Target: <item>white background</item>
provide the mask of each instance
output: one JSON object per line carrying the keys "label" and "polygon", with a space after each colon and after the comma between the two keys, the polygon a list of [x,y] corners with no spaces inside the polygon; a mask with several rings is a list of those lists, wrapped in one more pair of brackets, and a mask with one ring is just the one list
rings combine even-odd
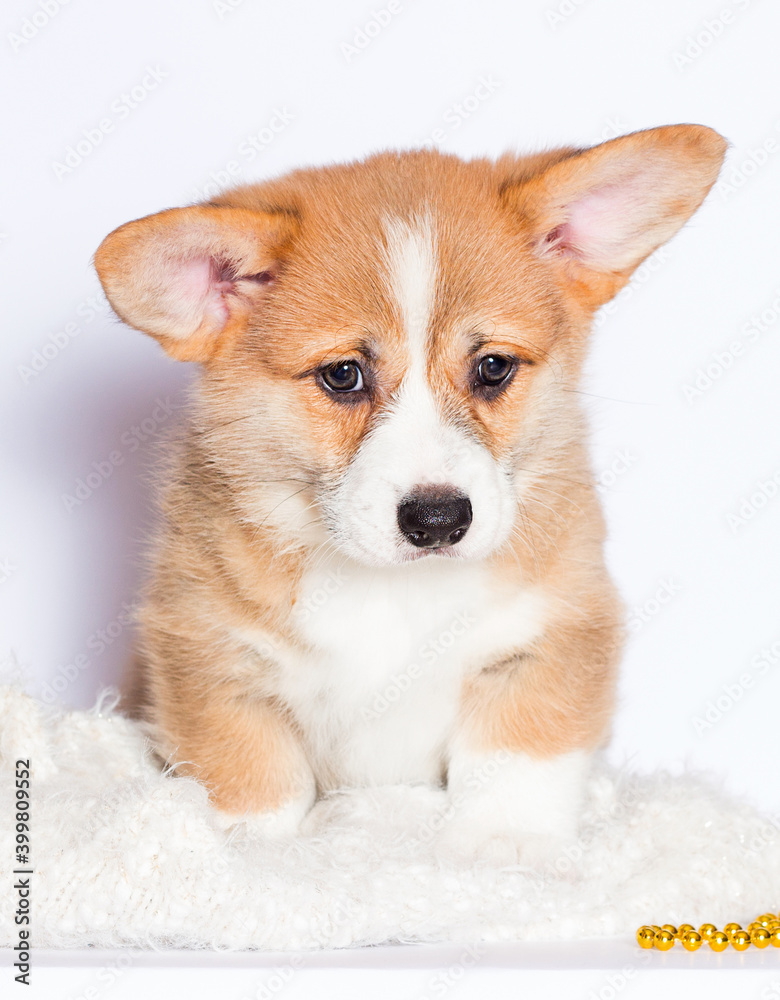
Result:
{"label": "white background", "polygon": [[[136,0],[131,4],[71,0],[49,18],[33,0],[3,8],[4,142],[0,258],[3,273],[2,460],[3,479],[0,548],[5,673],[22,672],[31,691],[51,699],[55,680],[66,705],[89,706],[103,686],[117,681],[133,640],[122,611],[136,593],[151,505],[145,474],[154,440],[175,418],[156,420],[158,399],[176,401],[195,371],[167,359],[154,342],[104,314],[91,315],[98,288],[89,260],[104,235],[131,218],[196,199],[234,163],[240,179],[269,177],[297,165],[330,162],[426,141],[436,129],[440,149],[470,156],[594,141],[638,128],[688,120],[714,126],[732,142],[722,188],[608,314],[599,317],[584,391],[610,528],[609,560],[629,607],[646,608],[625,657],[611,756],[636,768],[702,768],[771,811],[780,809],[776,743],[780,682],[780,343],[780,215],[780,75],[777,55],[780,9],[767,1],[721,3],[668,0],[561,0],[557,3],[402,1],[386,26],[358,50],[355,35],[386,2],[301,2]],[[67,495],[115,450],[121,459],[86,500],[67,509]],[[695,725],[726,685],[739,696],[709,729]],[[710,365],[718,378],[693,400],[684,391]],[[742,524],[728,518],[771,477]],[[775,657],[763,675],[750,662],[775,642]],[[753,342],[744,329],[765,309],[764,329]],[[266,143],[251,161],[244,145],[251,135]],[[97,145],[87,140],[107,118],[111,127]],[[486,100],[471,99],[483,79],[491,82]],[[664,583],[672,594],[664,605],[652,601]],[[100,653],[100,629],[115,637]]]}

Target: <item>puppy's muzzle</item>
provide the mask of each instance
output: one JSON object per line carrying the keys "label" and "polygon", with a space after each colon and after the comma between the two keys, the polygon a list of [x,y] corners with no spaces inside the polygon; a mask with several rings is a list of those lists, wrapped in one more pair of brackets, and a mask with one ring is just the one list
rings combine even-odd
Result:
{"label": "puppy's muzzle", "polygon": [[397,515],[398,525],[405,538],[413,545],[420,548],[443,548],[457,544],[465,535],[472,521],[472,508],[469,498],[450,486],[418,486],[399,504]]}

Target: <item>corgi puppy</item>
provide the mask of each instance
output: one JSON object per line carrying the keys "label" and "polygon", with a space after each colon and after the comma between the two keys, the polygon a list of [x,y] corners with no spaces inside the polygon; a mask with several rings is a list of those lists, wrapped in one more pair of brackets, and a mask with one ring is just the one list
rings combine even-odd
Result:
{"label": "corgi puppy", "polygon": [[295,171],[279,179],[235,188],[202,205],[170,209],[121,226],[104,240],[94,260],[108,299],[121,320],[156,338],[171,357],[201,365],[188,428],[172,461],[152,575],[140,611],[140,702],[161,755],[206,784],[225,824],[245,819],[270,836],[295,833],[318,795],[340,788],[399,783],[443,783],[450,799],[439,847],[462,856],[534,864],[575,838],[588,761],[608,735],[623,632],[621,605],[603,563],[604,528],[588,456],[577,388],[592,316],[627,283],[633,270],[692,216],[717,177],[727,143],[706,126],[678,125],[637,132],[595,146],[469,162],[434,151],[385,152],[351,164]]}

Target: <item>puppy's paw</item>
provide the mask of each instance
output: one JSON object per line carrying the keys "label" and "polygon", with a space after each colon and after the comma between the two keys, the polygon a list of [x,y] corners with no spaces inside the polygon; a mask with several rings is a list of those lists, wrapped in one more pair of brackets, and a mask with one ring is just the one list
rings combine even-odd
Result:
{"label": "puppy's paw", "polygon": [[579,751],[544,759],[537,759],[525,754],[501,751],[491,756],[461,751],[453,755],[448,770],[449,809],[444,815],[439,846],[441,855],[472,864],[482,862],[492,865],[537,872],[557,863],[576,840],[584,781],[589,763],[588,755]]}
{"label": "puppy's paw", "polygon": [[213,812],[216,824],[221,830],[228,830],[240,825],[251,838],[282,840],[294,837],[299,833],[301,824],[311,805],[309,801],[293,801],[278,809],[252,813],[239,814],[215,808]]}
{"label": "puppy's paw", "polygon": [[453,822],[443,831],[436,845],[436,853],[443,860],[457,865],[471,867],[478,864],[484,864],[490,867],[519,869],[537,871],[547,867],[563,854],[565,846],[565,838],[543,833],[489,829],[486,825],[473,820],[468,822]]}

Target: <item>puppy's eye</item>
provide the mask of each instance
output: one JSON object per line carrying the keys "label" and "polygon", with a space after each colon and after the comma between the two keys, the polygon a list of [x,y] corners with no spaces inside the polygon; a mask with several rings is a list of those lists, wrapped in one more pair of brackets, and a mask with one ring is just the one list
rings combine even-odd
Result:
{"label": "puppy's eye", "polygon": [[514,359],[499,355],[489,355],[482,358],[477,367],[477,382],[484,386],[495,387],[506,381],[514,370],[515,364]]}
{"label": "puppy's eye", "polygon": [[364,380],[361,368],[355,362],[338,362],[322,370],[321,377],[326,386],[331,390],[339,393],[358,392],[364,388]]}

